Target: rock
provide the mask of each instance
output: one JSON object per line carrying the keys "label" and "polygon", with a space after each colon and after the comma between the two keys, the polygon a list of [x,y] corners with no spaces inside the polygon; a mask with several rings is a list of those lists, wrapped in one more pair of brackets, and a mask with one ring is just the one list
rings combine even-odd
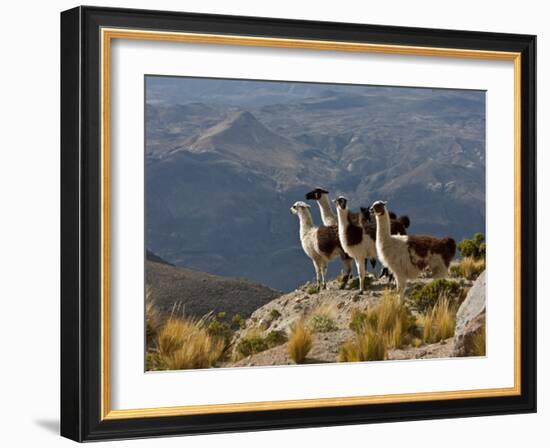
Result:
{"label": "rock", "polygon": [[477,279],[468,293],[466,298],[460,307],[457,313],[454,340],[454,356],[470,356],[474,354],[474,341],[476,336],[485,331],[486,293],[486,274],[485,270]]}

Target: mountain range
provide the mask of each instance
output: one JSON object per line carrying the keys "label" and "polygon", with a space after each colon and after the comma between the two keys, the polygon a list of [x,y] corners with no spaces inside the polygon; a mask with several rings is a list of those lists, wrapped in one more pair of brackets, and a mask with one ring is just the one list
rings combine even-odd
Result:
{"label": "mountain range", "polygon": [[[313,266],[300,247],[297,218],[289,213],[289,208],[296,200],[303,200],[306,192],[318,186],[329,190],[333,197],[340,194],[348,196],[352,208],[369,205],[376,199],[387,200],[391,209],[411,218],[410,232],[451,236],[457,240],[485,230],[485,92],[436,89],[185,78],[148,77],[146,81],[145,123],[146,127],[146,243],[148,248],[172,264],[223,276],[246,278],[278,290],[288,291],[314,277]],[[320,222],[317,206],[311,203],[315,222]],[[332,275],[339,270],[338,261],[331,266]]]}

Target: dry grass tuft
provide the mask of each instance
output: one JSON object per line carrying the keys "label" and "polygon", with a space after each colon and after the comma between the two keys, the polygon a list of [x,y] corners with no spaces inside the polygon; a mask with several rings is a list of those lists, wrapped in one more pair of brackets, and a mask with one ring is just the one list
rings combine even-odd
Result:
{"label": "dry grass tuft", "polygon": [[145,303],[145,309],[146,331],[146,342],[148,347],[152,345],[162,325],[162,319],[160,313],[153,300],[152,290],[150,286],[146,286]]}
{"label": "dry grass tuft", "polygon": [[472,338],[471,345],[472,347],[471,351],[470,356],[486,356],[486,330],[484,325]]}
{"label": "dry grass tuft", "polygon": [[427,343],[439,341],[453,337],[456,323],[456,308],[448,298],[444,296],[437,302],[434,308],[418,318],[419,321],[423,327],[423,340]]}
{"label": "dry grass tuft", "polygon": [[367,311],[366,318],[366,325],[370,327],[375,333],[382,336],[387,346],[393,348],[398,348],[402,346],[412,324],[413,320],[412,316],[406,306],[400,302],[398,295],[387,290],[385,290],[379,304]]}
{"label": "dry grass tuft", "polygon": [[469,280],[475,280],[486,268],[486,264],[485,259],[481,258],[476,260],[472,257],[463,257],[460,261],[455,268],[459,275]]}
{"label": "dry grass tuft", "polygon": [[157,342],[157,346],[160,368],[166,370],[195,369],[212,367],[223,354],[224,346],[224,340],[209,335],[203,321],[184,317],[177,318],[171,317],[158,332]]}
{"label": "dry grass tuft", "polygon": [[338,357],[338,362],[350,362],[373,361],[386,359],[387,355],[387,348],[383,337],[375,332],[371,328],[367,328],[363,333],[356,335],[355,340],[346,342],[341,348]]}
{"label": "dry grass tuft", "polygon": [[290,358],[297,364],[302,364],[306,359],[307,355],[311,349],[313,344],[313,340],[311,332],[303,320],[296,322],[292,328],[288,343],[288,353]]}
{"label": "dry grass tuft", "polygon": [[356,334],[355,340],[349,341],[342,346],[338,359],[342,362],[351,362],[381,360],[387,359],[387,348],[399,348],[412,339],[410,331],[414,324],[414,320],[408,308],[400,302],[398,295],[386,290],[379,303],[367,311],[353,310],[351,314],[350,327]]}

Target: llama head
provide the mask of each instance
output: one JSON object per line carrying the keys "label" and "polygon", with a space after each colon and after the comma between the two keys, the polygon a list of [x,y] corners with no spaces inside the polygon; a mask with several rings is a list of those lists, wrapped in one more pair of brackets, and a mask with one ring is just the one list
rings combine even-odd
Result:
{"label": "llama head", "polygon": [[296,201],[290,208],[291,213],[295,214],[296,215],[300,214],[306,211],[310,208],[310,206],[304,202],[300,201]]}
{"label": "llama head", "polygon": [[305,200],[320,200],[322,196],[329,193],[328,191],[320,188],[317,188],[307,193],[306,194],[305,198],[307,199]]}
{"label": "llama head", "polygon": [[385,201],[379,201],[381,200],[374,202],[370,208],[376,216],[381,216],[385,214],[387,210],[386,211],[386,206],[387,202]]}
{"label": "llama head", "polygon": [[341,210],[346,210],[347,208],[347,202],[348,202],[347,198],[343,196],[339,196],[338,198],[334,200],[338,209]]}
{"label": "llama head", "polygon": [[363,217],[367,222],[371,222],[371,212],[370,208],[364,207],[360,207],[360,210]]}

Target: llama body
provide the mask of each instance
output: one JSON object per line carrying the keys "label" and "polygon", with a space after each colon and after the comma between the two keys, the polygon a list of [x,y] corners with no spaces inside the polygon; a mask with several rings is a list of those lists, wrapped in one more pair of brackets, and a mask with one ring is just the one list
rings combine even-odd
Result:
{"label": "llama body", "polygon": [[376,248],[375,241],[372,237],[366,230],[361,219],[357,223],[353,223],[350,219],[349,210],[347,206],[347,199],[341,196],[336,201],[337,205],[338,227],[338,233],[341,244],[345,252],[354,259],[358,273],[360,282],[360,292],[364,292],[365,262],[366,259],[376,258]]}
{"label": "llama body", "polygon": [[435,278],[446,277],[449,265],[456,252],[456,242],[450,237],[441,238],[425,235],[420,236],[394,235],[390,234],[390,217],[384,202],[378,200],[371,207],[376,217],[377,226],[376,241],[376,248],[381,263],[389,268],[395,278],[399,294],[403,299],[406,281],[417,277],[426,267],[430,268]]}
{"label": "llama body", "polygon": [[303,202],[299,201],[294,204],[291,208],[291,212],[299,217],[300,225],[300,239],[302,247],[307,256],[312,260],[315,270],[317,283],[320,289],[326,287],[326,274],[329,262],[340,255],[344,264],[344,279],[346,282],[351,273],[351,259],[343,257],[343,251],[338,239],[338,231],[337,226],[314,226],[309,206]]}

